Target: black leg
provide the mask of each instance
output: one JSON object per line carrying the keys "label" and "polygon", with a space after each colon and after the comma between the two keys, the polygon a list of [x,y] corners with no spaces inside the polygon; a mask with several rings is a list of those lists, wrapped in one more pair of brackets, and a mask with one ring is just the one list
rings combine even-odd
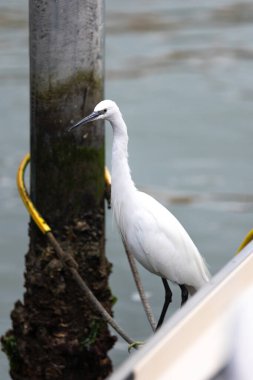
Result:
{"label": "black leg", "polygon": [[160,317],[156,328],[156,331],[160,328],[162,324],[167,311],[168,307],[171,302],[172,298],[172,293],[168,283],[166,279],[164,278],[162,278],[163,286],[164,284],[165,294],[165,298],[164,303]]}
{"label": "black leg", "polygon": [[181,306],[187,301],[188,297],[188,291],[186,286],[184,285],[179,285],[179,286],[181,290]]}

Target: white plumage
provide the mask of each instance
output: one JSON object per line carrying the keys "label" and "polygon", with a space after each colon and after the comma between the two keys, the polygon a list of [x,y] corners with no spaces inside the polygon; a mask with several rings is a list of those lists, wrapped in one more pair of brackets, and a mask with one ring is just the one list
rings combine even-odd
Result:
{"label": "white plumage", "polygon": [[[163,206],[153,198],[145,193],[141,192],[137,190],[131,177],[130,169],[128,163],[128,139],[127,128],[120,111],[116,103],[110,100],[103,100],[95,108],[93,113],[76,124],[71,129],[93,120],[102,119],[108,120],[112,124],[113,134],[112,159],[112,185],[111,194],[112,206],[115,218],[122,236],[128,249],[143,266],[149,271],[161,277],[164,284],[164,279],[169,280],[179,285],[182,291],[182,298],[186,289],[192,294],[209,281],[210,275],[203,259],[190,237],[178,220]],[[160,326],[162,322],[168,306],[164,305],[165,309],[163,317],[159,319],[158,325]],[[184,301],[188,298],[184,295]]]}

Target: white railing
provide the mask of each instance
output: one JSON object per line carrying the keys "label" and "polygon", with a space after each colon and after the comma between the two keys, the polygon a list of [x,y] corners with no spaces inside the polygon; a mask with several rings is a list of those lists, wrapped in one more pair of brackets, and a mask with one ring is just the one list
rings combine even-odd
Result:
{"label": "white railing", "polygon": [[[141,350],[134,354],[111,376],[109,380],[125,380],[129,379],[140,380],[198,380],[211,379],[222,369],[229,366],[230,361],[233,360],[233,349],[236,345],[234,336],[239,325],[233,323],[240,313],[239,305],[244,293],[253,286],[253,242],[251,242],[237,255],[216,275],[212,279],[209,284],[204,287],[170,318],[154,336],[148,340]],[[253,303],[253,297],[247,301]]]}

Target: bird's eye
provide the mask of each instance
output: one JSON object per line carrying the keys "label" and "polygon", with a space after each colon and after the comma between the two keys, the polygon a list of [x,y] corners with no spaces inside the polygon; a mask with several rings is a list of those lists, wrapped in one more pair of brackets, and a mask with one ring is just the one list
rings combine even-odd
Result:
{"label": "bird's eye", "polygon": [[103,111],[105,114],[107,111],[106,107]]}

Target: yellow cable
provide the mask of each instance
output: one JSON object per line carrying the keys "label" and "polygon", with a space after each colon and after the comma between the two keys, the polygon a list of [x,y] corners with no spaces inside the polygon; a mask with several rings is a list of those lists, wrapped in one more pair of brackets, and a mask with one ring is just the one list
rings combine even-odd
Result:
{"label": "yellow cable", "polygon": [[51,231],[51,229],[36,209],[31,201],[24,183],[24,176],[25,170],[27,166],[30,161],[30,155],[29,153],[25,155],[25,156],[21,162],[18,169],[17,174],[17,185],[19,193],[22,199],[24,204],[33,220],[44,235],[45,234]]}
{"label": "yellow cable", "polygon": [[106,186],[110,186],[111,184],[111,176],[109,171],[107,167],[105,166],[104,172],[105,182]]}
{"label": "yellow cable", "polygon": [[246,236],[238,249],[237,253],[239,253],[252,239],[253,241],[253,230],[250,230]]}
{"label": "yellow cable", "polygon": [[[24,176],[26,168],[30,161],[30,155],[31,154],[27,153],[21,162],[18,169],[17,174],[17,184],[18,190],[24,204],[33,220],[44,235],[45,233],[52,231],[50,227],[42,217],[36,209],[31,200],[25,186],[24,180]],[[111,185],[111,176],[109,171],[107,167],[105,167],[105,169],[104,173],[106,185],[109,186]]]}

